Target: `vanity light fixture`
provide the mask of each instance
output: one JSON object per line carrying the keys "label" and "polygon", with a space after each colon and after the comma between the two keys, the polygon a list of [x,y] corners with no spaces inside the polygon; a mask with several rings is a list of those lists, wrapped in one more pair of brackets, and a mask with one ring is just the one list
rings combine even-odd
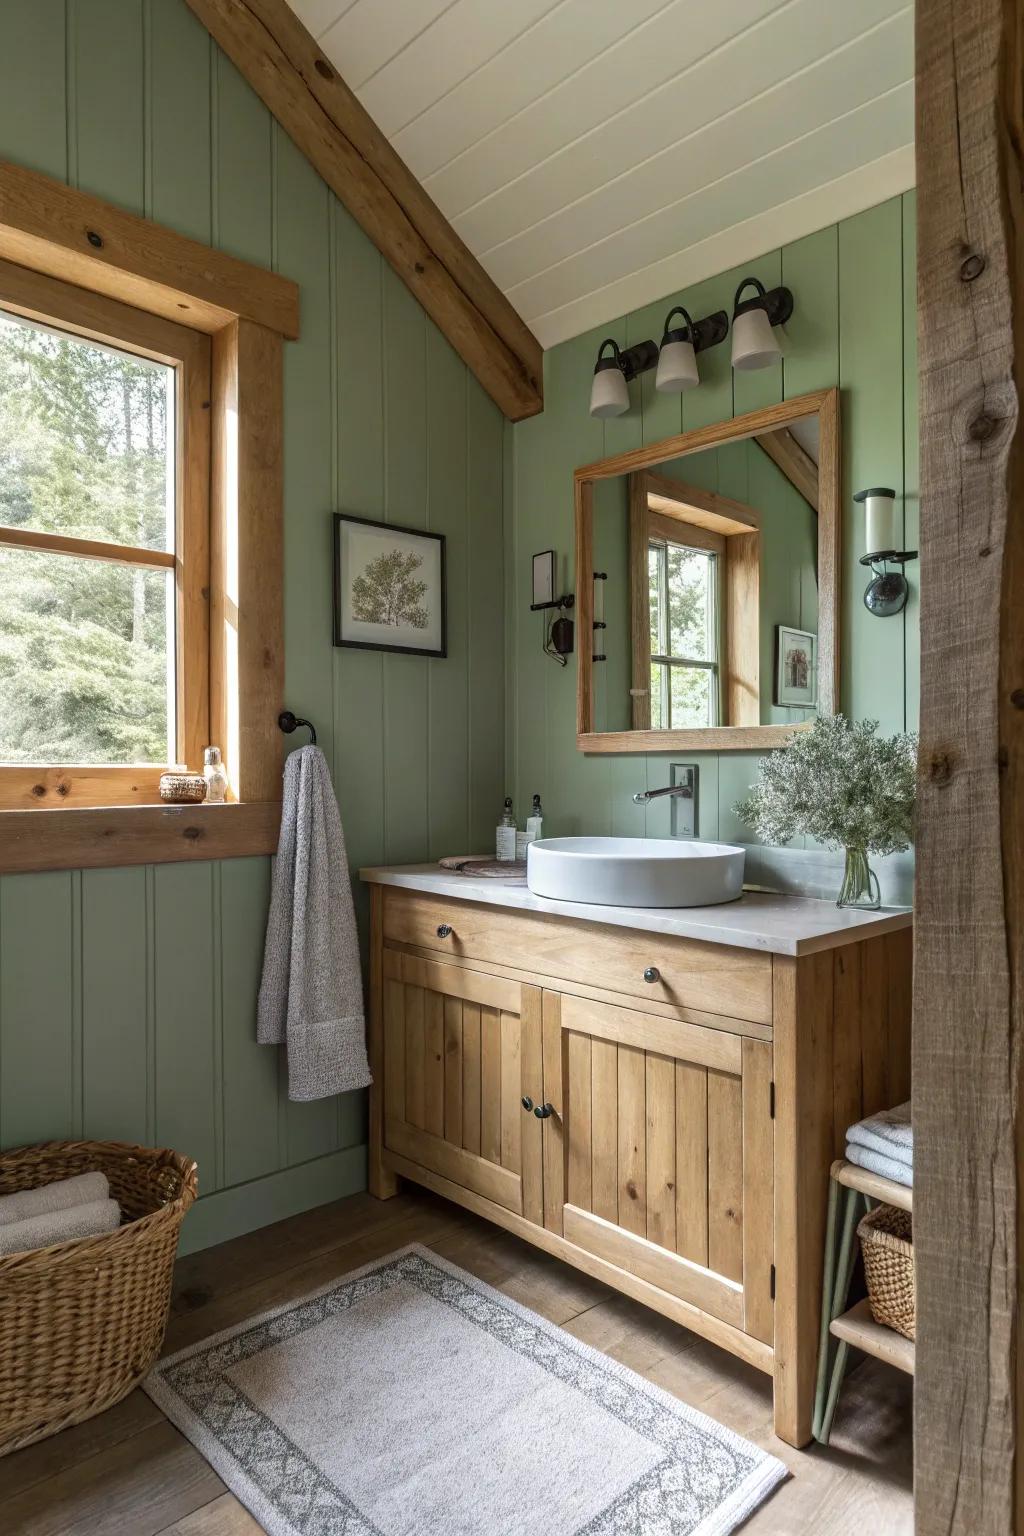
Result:
{"label": "vanity light fixture", "polygon": [[[782,353],[772,328],[785,324],[792,314],[794,305],[792,291],[781,286],[768,292],[756,276],[744,278],[736,291],[732,323],[732,367],[744,371],[766,367],[777,361]],[[756,294],[745,299],[741,296],[748,287],[756,288]]]}
{"label": "vanity light fixture", "polygon": [[[909,593],[909,585],[902,568],[907,563],[918,558],[917,550],[896,550],[894,509],[895,490],[885,487],[873,487],[854,494],[853,501],[865,506],[865,540],[867,551],[860,559],[860,563],[871,568],[873,576],[864,594],[864,603],[869,612],[878,617],[894,616],[905,608]],[[898,570],[890,570],[888,566],[898,566]]]}
{"label": "vanity light fixture", "polygon": [[[601,344],[595,366],[590,401],[590,416],[597,418],[609,418],[624,414],[629,408],[628,382],[655,365],[658,360],[658,347],[648,339],[621,352],[614,338],[606,338]],[[611,348],[611,355],[605,356],[605,348]]]}
{"label": "vanity light fixture", "polygon": [[[682,305],[675,305],[667,315],[659,354],[655,387],[661,393],[679,393],[697,386],[700,382],[696,354],[725,340],[729,326],[728,315],[723,309],[695,323]],[[684,325],[673,327],[672,322],[676,315],[683,317]]]}

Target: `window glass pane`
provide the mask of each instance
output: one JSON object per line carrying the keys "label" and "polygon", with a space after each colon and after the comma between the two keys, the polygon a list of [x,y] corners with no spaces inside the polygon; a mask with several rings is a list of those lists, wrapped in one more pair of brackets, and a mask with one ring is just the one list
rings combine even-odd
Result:
{"label": "window glass pane", "polygon": [[667,728],[669,722],[666,717],[668,700],[667,679],[668,669],[667,664],[654,662],[651,666],[651,729]]}
{"label": "window glass pane", "polygon": [[649,544],[648,551],[649,601],[651,648],[652,653],[663,654],[667,627],[667,616],[663,611],[663,594],[661,584],[661,570],[664,553],[664,545]]}
{"label": "window glass pane", "polygon": [[712,710],[713,702],[713,690],[716,685],[716,675],[710,668],[690,668],[677,665],[671,667],[671,727],[676,728],[701,727],[713,725],[715,721]]}
{"label": "window glass pane", "polygon": [[713,611],[714,556],[706,552],[669,544],[667,553],[670,632],[670,648],[668,655],[714,660]]}
{"label": "window glass pane", "polygon": [[0,524],[161,550],[174,550],[174,370],[168,366],[26,322],[0,309]]}
{"label": "window glass pane", "polygon": [[67,764],[165,763],[174,761],[173,573],[0,546],[0,762]]}

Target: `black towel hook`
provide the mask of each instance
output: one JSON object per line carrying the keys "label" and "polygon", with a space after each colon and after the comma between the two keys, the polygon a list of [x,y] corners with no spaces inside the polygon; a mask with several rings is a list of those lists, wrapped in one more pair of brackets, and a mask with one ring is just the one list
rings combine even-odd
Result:
{"label": "black towel hook", "polygon": [[279,728],[286,734],[291,734],[299,727],[306,727],[310,734],[310,745],[317,745],[317,738],[315,728],[309,720],[296,716],[293,712],[286,710],[279,714],[278,721]]}

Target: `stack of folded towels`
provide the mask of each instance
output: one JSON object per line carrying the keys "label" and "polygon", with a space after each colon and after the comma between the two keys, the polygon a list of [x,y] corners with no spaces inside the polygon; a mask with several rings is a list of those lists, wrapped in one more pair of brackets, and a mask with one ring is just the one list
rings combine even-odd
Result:
{"label": "stack of folded towels", "polygon": [[908,1187],[913,1186],[913,1138],[911,1120],[911,1105],[909,1101],[892,1109],[880,1112],[850,1127],[847,1132],[846,1158],[857,1165]]}
{"label": "stack of folded towels", "polygon": [[49,1246],[114,1230],[120,1224],[121,1214],[118,1204],[110,1195],[108,1179],[102,1172],[90,1172],[27,1190],[0,1197],[0,1256]]}

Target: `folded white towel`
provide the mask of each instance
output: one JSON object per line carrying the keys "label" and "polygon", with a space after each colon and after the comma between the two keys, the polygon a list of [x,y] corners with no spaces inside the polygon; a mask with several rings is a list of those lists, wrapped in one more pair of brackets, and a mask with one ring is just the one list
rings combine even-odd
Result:
{"label": "folded white towel", "polygon": [[846,1147],[846,1159],[857,1165],[907,1187],[913,1187],[913,1169],[908,1164],[886,1156],[857,1143],[849,1142]]}
{"label": "folded white towel", "polygon": [[0,1226],[0,1256],[41,1248],[114,1230],[120,1223],[120,1210],[115,1199],[93,1201],[34,1216]]}
{"label": "folded white towel", "polygon": [[913,1163],[913,1137],[911,1121],[911,1106],[909,1101],[903,1104],[868,1117],[849,1128],[847,1132],[847,1141],[864,1147],[882,1156],[911,1168]]}
{"label": "folded white towel", "polygon": [[0,1226],[74,1206],[108,1199],[110,1191],[107,1177],[100,1171],[78,1175],[0,1197]]}

